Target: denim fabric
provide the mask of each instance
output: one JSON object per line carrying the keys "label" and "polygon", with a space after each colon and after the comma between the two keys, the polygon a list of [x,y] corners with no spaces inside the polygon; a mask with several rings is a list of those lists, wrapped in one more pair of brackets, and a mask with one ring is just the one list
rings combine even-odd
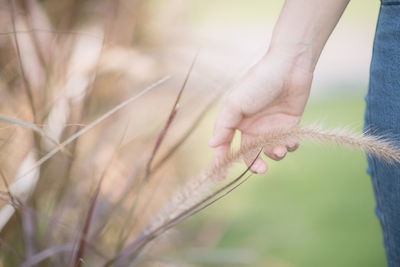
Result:
{"label": "denim fabric", "polygon": [[[366,97],[365,128],[376,134],[388,136],[392,138],[400,145],[400,0],[382,0],[376,31],[370,71],[370,77],[368,93]],[[400,164],[393,165],[382,161],[374,157],[368,156],[368,171],[371,176],[376,202],[376,214],[380,221],[383,232],[384,242],[388,266],[393,267],[400,267]]]}
{"label": "denim fabric", "polygon": [[381,0],[381,4],[384,5],[398,5],[400,4],[400,0]]}

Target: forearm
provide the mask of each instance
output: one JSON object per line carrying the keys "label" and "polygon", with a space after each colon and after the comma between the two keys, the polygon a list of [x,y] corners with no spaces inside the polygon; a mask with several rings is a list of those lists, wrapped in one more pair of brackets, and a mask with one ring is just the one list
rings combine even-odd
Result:
{"label": "forearm", "polygon": [[313,71],[326,42],[341,16],[349,0],[286,0],[278,20],[275,27],[269,49],[269,52],[284,53],[290,57],[297,64],[311,71]]}

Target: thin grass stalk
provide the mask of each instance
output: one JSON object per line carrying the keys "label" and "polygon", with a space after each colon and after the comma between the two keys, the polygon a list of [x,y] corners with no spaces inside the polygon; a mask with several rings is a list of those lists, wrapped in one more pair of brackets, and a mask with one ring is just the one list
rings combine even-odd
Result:
{"label": "thin grass stalk", "polygon": [[[105,176],[115,157],[117,152],[121,146],[123,141],[126,136],[127,131],[129,127],[129,123],[127,123],[125,128],[124,129],[123,133],[115,150],[112,155],[112,156],[105,169],[103,173],[102,180],[104,176],[105,178]],[[106,224],[108,222],[106,222],[101,226],[99,227],[93,236],[100,233],[102,229]],[[108,217],[111,218],[110,213]],[[94,237],[90,238],[93,239],[93,238]]]}
{"label": "thin grass stalk", "polygon": [[127,228],[133,217],[138,204],[140,194],[145,184],[143,178],[140,178],[140,175],[139,178],[138,186],[135,191],[135,196],[134,201],[128,212],[127,216],[121,229],[119,233],[117,244],[114,252],[118,254],[123,247],[128,237],[125,233]]}
{"label": "thin grass stalk", "polygon": [[[192,134],[197,128],[212,106],[215,105],[218,100],[221,96],[221,94],[217,94],[205,107],[199,114],[188,129],[185,132],[182,136],[165,154],[155,165],[150,171],[150,175],[154,174],[157,170],[163,166],[174,154],[185,142]],[[153,194],[148,201],[148,203],[151,203],[155,194]],[[154,191],[156,191],[159,185],[160,184],[156,184],[155,187]]]}
{"label": "thin grass stalk", "polygon": [[151,173],[154,173],[166,163],[174,154],[185,142],[192,134],[198,127],[200,123],[204,118],[211,108],[211,107],[215,105],[221,96],[221,94],[217,94],[204,108],[195,119],[191,125],[182,136],[165,154],[154,166],[151,170]]}
{"label": "thin grass stalk", "polygon": [[32,256],[32,257],[21,264],[20,267],[29,267],[34,266],[47,259],[57,254],[73,250],[75,244],[71,243],[67,243],[69,244],[65,244],[47,248],[43,250]]}
{"label": "thin grass stalk", "polygon": [[157,152],[161,145],[173,121],[178,110],[178,105],[189,78],[191,74],[196,61],[198,56],[198,52],[192,61],[189,69],[187,73],[184,81],[179,91],[174,103],[167,120],[164,127],[160,133],[157,139],[155,144],[148,162],[146,165],[145,177],[144,180],[147,180],[150,173],[150,171],[151,165],[155,157]]}
{"label": "thin grass stalk", "polygon": [[[85,246],[87,241],[86,241],[90,225],[91,219],[93,215],[94,210],[96,201],[100,191],[101,184],[105,176],[107,171],[115,156],[116,151],[115,150],[111,158],[111,159],[103,172],[103,174],[99,182],[96,192],[95,197],[94,197],[89,210],[88,213],[84,228],[82,230],[80,243],[78,248],[78,252],[75,261],[75,266],[78,267],[82,262],[84,263],[83,259]],[[122,136],[119,143],[118,147],[120,147],[126,134],[128,127],[128,123],[125,128]]]}
{"label": "thin grass stalk", "polygon": [[[160,213],[158,217],[150,226],[156,225],[156,229],[149,234],[141,234],[136,240],[121,251],[121,253],[108,263],[113,262],[123,255],[128,255],[136,247],[158,231],[162,231],[163,227],[168,227],[170,221],[174,223],[181,214],[185,214],[196,205],[188,205],[194,201],[190,198],[196,199],[196,195],[202,195],[211,186],[216,183],[216,179],[212,177],[218,177],[221,173],[226,171],[232,163],[249,153],[253,153],[255,149],[266,146],[281,144],[285,144],[287,140],[294,138],[302,140],[312,140],[322,142],[332,142],[355,149],[359,149],[382,159],[390,163],[400,162],[400,148],[392,141],[387,138],[379,137],[367,134],[363,136],[353,134],[342,129],[321,130],[323,129],[317,126],[301,127],[296,126],[288,129],[281,129],[273,131],[259,137],[259,139],[243,147],[238,151],[228,155],[222,160],[214,165],[205,172],[205,176],[200,176],[199,181],[193,183],[189,182],[188,185],[178,192],[176,199]],[[179,215],[175,215],[177,210],[184,210]]]}
{"label": "thin grass stalk", "polygon": [[[61,143],[60,146],[56,147],[40,159],[28,166],[24,166],[21,170],[16,176],[13,183],[10,188],[14,188],[20,192],[24,195],[24,199],[29,197],[29,195],[34,189],[39,178],[40,169],[39,167],[67,145],[115,113],[129,104],[133,102],[151,90],[160,85],[169,79],[169,76],[165,76],[165,77],[152,84],[143,90],[139,93],[129,98],[116,106],[96,119],[74,134]],[[12,206],[6,205],[0,209],[0,232],[12,216],[16,210]],[[29,159],[27,155],[26,161]],[[20,197],[17,193],[16,197]],[[28,175],[30,175],[26,178],[23,178]],[[28,185],[31,188],[27,188]]]}
{"label": "thin grass stalk", "polygon": [[[45,60],[36,35],[32,30],[29,34],[35,49],[37,55],[39,59],[41,66],[45,69],[46,65],[46,61]],[[25,20],[25,22],[28,28],[32,28],[32,18],[31,13],[27,5],[27,4],[26,0],[21,0],[23,1],[20,1],[22,9],[25,14],[24,18]]]}
{"label": "thin grass stalk", "polygon": [[139,93],[129,98],[108,111],[93,121],[71,136],[61,143],[60,146],[55,148],[49,152],[37,161],[32,168],[25,173],[18,177],[17,180],[21,178],[34,169],[40,166],[52,157],[57,153],[64,147],[69,144],[76,139],[109,117],[129,104],[133,102],[150,91],[151,90],[167,81],[169,78],[169,76],[165,76],[165,77],[152,84],[143,90]]}
{"label": "thin grass stalk", "polygon": [[8,145],[10,141],[15,134],[15,130],[4,140],[3,138],[3,142],[0,146],[0,151],[7,145]]}
{"label": "thin grass stalk", "polygon": [[[7,201],[9,206],[11,206],[17,211],[16,213],[19,224],[21,225],[21,217],[18,211],[20,210],[24,210],[24,212],[29,213],[45,220],[53,223],[57,223],[59,225],[63,227],[61,228],[67,231],[71,234],[78,234],[78,235],[82,232],[65,225],[64,223],[53,218],[51,218],[46,215],[42,213],[37,211],[30,207],[25,205],[18,199],[14,197],[8,201]],[[85,244],[89,250],[93,252],[98,256],[104,259],[104,260],[108,260],[109,258],[106,254],[96,248],[96,246],[95,246],[86,236],[81,238],[85,241]],[[25,260],[29,262],[31,258],[27,258],[23,257],[25,262]],[[32,256],[34,259],[36,254]]]}
{"label": "thin grass stalk", "polygon": [[7,195],[8,195],[11,201],[14,201],[15,198],[14,197],[10,191],[9,189],[9,185],[5,176],[2,170],[0,168],[0,175],[3,182],[5,186],[7,191]]}
{"label": "thin grass stalk", "polygon": [[0,32],[0,36],[10,35],[19,34],[29,34],[33,32],[46,33],[50,34],[65,35],[80,35],[97,39],[104,39],[100,36],[96,36],[98,35],[88,32],[81,31],[67,30],[45,29],[35,28],[31,28],[31,29],[24,30],[20,30],[5,32]]}
{"label": "thin grass stalk", "polygon": [[[13,33],[13,38],[15,45],[17,60],[21,75],[24,89],[28,99],[29,104],[32,114],[34,123],[38,124],[38,119],[35,106],[35,102],[33,98],[33,94],[31,85],[27,78],[24,68],[20,48],[20,44],[17,35]],[[12,187],[11,191],[15,191],[15,195],[19,198],[21,198],[21,201],[25,202],[35,187],[40,175],[40,168],[31,168],[35,172],[26,178],[23,182],[15,183],[10,187]],[[31,243],[32,232],[36,225],[35,218],[25,216],[23,211],[22,222],[22,228],[24,235],[24,240],[27,257],[35,250],[33,241]],[[8,204],[0,209],[0,232],[5,225],[17,210],[11,205]],[[15,10],[14,1],[10,0],[9,3],[12,28],[14,32],[16,31],[15,18]],[[20,168],[20,169],[27,168],[27,164],[31,164],[31,157],[36,158],[30,153],[25,158]],[[39,135],[35,132],[33,133],[34,142],[36,147],[40,152],[40,140]]]}
{"label": "thin grass stalk", "polygon": [[[16,30],[15,21],[15,12],[14,1],[12,0],[8,0],[9,3],[11,18],[13,33],[14,31],[13,37],[15,44],[18,63],[20,69],[20,73],[23,81],[24,87],[30,106],[32,114],[34,119],[34,123],[36,124],[38,123],[35,106],[33,96],[32,89],[30,84],[25,74],[25,72],[23,68],[20,49],[18,39],[16,33],[15,35]],[[36,140],[38,145],[39,140]]]}
{"label": "thin grass stalk", "polygon": [[[63,176],[61,180],[61,189],[57,195],[54,203],[59,203],[62,198],[63,198],[68,187],[68,183],[70,182],[72,171],[75,162],[76,154],[76,149],[79,142],[79,138],[73,140],[70,145],[70,151],[71,157],[67,159],[67,166],[65,167],[65,171]],[[91,94],[95,83],[97,79],[99,64],[104,48],[105,36],[104,36],[99,54],[96,65],[95,70],[93,73],[93,79],[87,87],[86,90],[80,112],[78,122],[80,125],[83,121],[83,119],[86,115],[90,106]],[[49,225],[46,236],[49,236],[53,228],[53,225]],[[60,216],[63,211],[60,208],[58,211],[58,216]]]}
{"label": "thin grass stalk", "polygon": [[151,237],[149,237],[148,241],[142,243],[135,251],[133,255],[133,260],[131,264],[135,263],[138,259],[140,255],[147,245],[150,242],[155,239],[160,235],[181,222],[186,219],[196,214],[202,210],[208,207],[226,196],[231,193],[247,181],[248,181],[252,174],[249,174],[248,176],[243,179],[239,180],[236,180],[234,184],[230,185],[230,188],[226,187],[226,192],[221,193],[221,195],[217,196],[213,199],[206,203],[198,207],[188,214],[183,217],[178,221],[176,221],[176,223],[168,225],[167,227],[160,232],[155,235]]}
{"label": "thin grass stalk", "polygon": [[17,259],[20,262],[25,260],[25,257],[21,254],[14,248],[11,246],[4,240],[0,237],[0,248],[3,248],[11,252]]}
{"label": "thin grass stalk", "polygon": [[[26,202],[30,196],[37,183],[39,178],[40,172],[39,168],[36,168],[26,176],[19,180],[15,179],[13,183],[8,187],[8,189],[14,197],[16,199],[22,203]],[[16,210],[14,206],[9,204],[4,205],[6,206],[1,207],[0,212],[0,231],[2,230],[9,220],[12,217]],[[35,161],[36,157],[33,152],[29,152],[21,163],[17,172],[16,177],[25,172],[26,170],[31,168]]]}
{"label": "thin grass stalk", "polygon": [[[232,192],[240,186],[249,179],[252,174],[249,174],[246,178],[242,179],[249,169],[248,169],[238,177],[228,184],[224,186],[204,199],[200,203],[183,214],[174,220],[172,220],[164,226],[160,227],[159,231],[155,231],[146,238],[143,241],[133,253],[133,259],[136,260],[139,255],[146,245],[157,237],[178,224],[184,220],[196,214],[202,210],[208,207]],[[222,191],[226,190],[226,192]]]}
{"label": "thin grass stalk", "polygon": [[79,267],[81,265],[81,261],[84,257],[85,249],[86,245],[86,241],[85,241],[88,234],[94,212],[96,205],[97,200],[99,195],[103,179],[104,179],[104,173],[103,175],[99,181],[95,192],[89,207],[83,229],[82,230],[78,247],[74,265],[75,267]]}
{"label": "thin grass stalk", "polygon": [[[45,49],[52,46],[50,42],[51,42],[49,37],[45,42],[43,37],[40,41],[38,34],[41,32],[35,31],[29,31],[28,33],[33,45],[40,64],[44,71],[44,83],[42,89],[41,106],[45,106],[47,102],[48,98],[49,84],[50,77],[52,73],[54,61],[50,59],[54,53],[47,54]],[[51,30],[52,28],[50,20],[43,9],[38,2],[39,1],[33,0],[28,1],[24,0],[20,1],[26,15],[24,17],[25,21],[26,29],[31,29],[35,28],[35,22],[39,21],[40,26],[47,28]],[[43,108],[37,111],[37,117],[39,121],[43,121],[44,117],[42,113],[44,109]]]}
{"label": "thin grass stalk", "polygon": [[[137,181],[137,180],[141,174],[139,173],[141,168],[144,168],[142,164],[138,164],[134,169],[134,170],[133,174],[128,176],[129,178],[127,179],[131,182],[126,186],[124,191],[121,195],[120,197],[111,208],[109,208],[108,212],[106,216],[106,217],[111,218],[113,214],[117,211],[120,206],[120,204],[124,202],[128,196],[131,191],[132,186],[133,182]],[[99,229],[95,230],[93,235],[94,237],[100,235],[104,229],[108,222],[109,221],[105,221],[97,228]],[[138,166],[141,165],[142,167]]]}
{"label": "thin grass stalk", "polygon": [[56,140],[47,134],[46,134],[44,130],[39,127],[35,124],[25,121],[21,119],[9,116],[2,114],[0,114],[0,121],[4,121],[9,123],[21,126],[32,130],[41,136],[41,137],[46,138],[50,141],[55,145],[60,147],[60,143]]}
{"label": "thin grass stalk", "polygon": [[[131,185],[127,185],[125,191],[117,201],[114,203],[117,203],[110,208],[109,208],[105,217],[110,218],[112,218],[113,213],[117,210],[118,210],[119,205],[124,202],[125,199],[129,193]],[[101,234],[108,222],[109,221],[105,220],[104,221],[100,223],[100,225],[94,232],[90,239],[92,243],[95,238]],[[117,148],[120,148],[123,140],[127,131],[128,127],[126,127],[124,133],[123,137],[120,139],[120,143]],[[139,167],[136,167],[133,176],[137,178],[139,175]],[[120,149],[116,149],[117,152]]]}
{"label": "thin grass stalk", "polygon": [[[127,218],[125,221],[125,226],[127,226],[133,217],[139,201],[142,190],[145,184],[149,178],[151,173],[151,166],[154,159],[174,119],[178,111],[178,105],[184,90],[191,74],[196,61],[198,56],[198,52],[192,61],[183,83],[178,93],[174,103],[167,119],[163,128],[159,134],[157,138],[150,156],[145,166],[145,171],[143,177],[139,179],[139,183],[136,191],[135,198],[131,207],[129,210]],[[123,246],[126,241],[127,236],[124,237],[126,227],[121,227],[121,229],[118,240],[116,248],[117,254]]]}
{"label": "thin grass stalk", "polygon": [[126,258],[131,254],[137,254],[137,250],[142,248],[142,247],[162,233],[169,229],[180,222],[196,213],[201,210],[203,205],[207,205],[206,203],[211,200],[219,194],[234,185],[241,180],[251,167],[259,156],[261,149],[260,151],[250,165],[250,166],[237,177],[227,184],[218,189],[205,197],[175,216],[164,222],[161,225],[155,226],[151,223],[147,226],[145,230],[141,232],[137,238],[131,243],[124,248],[120,253],[111,260],[104,266],[108,266],[114,263],[118,266],[121,261]]}
{"label": "thin grass stalk", "polygon": [[[155,172],[165,164],[188,138],[194,131],[199,125],[201,121],[205,116],[211,107],[217,102],[221,95],[222,94],[217,94],[205,107],[200,113],[191,125],[182,136],[165,154],[162,159],[159,160],[151,170],[149,176],[153,175]],[[147,201],[148,205],[152,204],[151,203],[154,198],[155,194],[152,194]],[[156,191],[160,184],[158,182],[153,190]],[[131,228],[131,231],[127,234],[125,238],[127,238],[130,234],[133,228]],[[120,245],[117,251],[121,249]]]}
{"label": "thin grass stalk", "polygon": [[24,249],[27,260],[28,259],[34,255],[36,253],[37,249],[37,245],[35,237],[36,233],[37,223],[37,221],[33,213],[26,211],[26,209],[22,208],[21,211],[22,218],[22,222]]}
{"label": "thin grass stalk", "polygon": [[[15,201],[11,200],[10,205],[12,205],[17,211],[23,209],[27,212],[31,213],[40,218],[47,221],[58,224],[63,230],[68,231],[68,233],[72,235],[73,234],[79,235],[82,232],[78,230],[65,224],[61,221],[40,212],[28,206],[25,206],[22,202],[17,199],[13,200]],[[111,257],[109,257],[103,252],[96,248],[96,246],[91,242],[89,238],[85,237],[82,237],[86,243],[87,249],[93,252],[98,256],[104,259],[105,260],[107,260]],[[16,214],[19,215],[19,213]]]}
{"label": "thin grass stalk", "polygon": [[[217,94],[206,106],[200,113],[191,125],[182,136],[165,154],[162,159],[159,160],[151,170],[149,175],[151,176],[152,175],[167,162],[180,147],[183,144],[199,125],[201,121],[205,116],[209,110],[217,101],[220,98],[221,94]],[[151,194],[149,198],[147,200],[149,206],[154,198],[155,194]],[[160,184],[159,183],[155,185],[154,191],[156,191]],[[126,236],[125,239],[129,236],[132,231],[133,227],[131,229]],[[121,248],[121,244],[120,243],[119,247],[118,252]]]}

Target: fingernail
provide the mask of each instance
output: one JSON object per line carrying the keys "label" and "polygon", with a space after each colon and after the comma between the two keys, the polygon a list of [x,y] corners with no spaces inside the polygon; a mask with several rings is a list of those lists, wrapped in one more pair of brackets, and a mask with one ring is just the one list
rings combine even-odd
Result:
{"label": "fingernail", "polygon": [[259,166],[258,168],[259,162],[255,162],[251,167],[251,169],[250,167],[251,171],[255,172],[253,173],[258,173]]}
{"label": "fingernail", "polygon": [[262,174],[265,173],[266,169],[266,167],[260,162],[258,161],[254,163],[251,169],[254,172],[258,174]]}
{"label": "fingernail", "polygon": [[285,151],[281,149],[278,149],[274,151],[274,153],[276,157],[281,159],[282,158],[284,157],[286,153]]}
{"label": "fingernail", "polygon": [[260,174],[264,174],[265,173],[267,168],[266,167],[266,166],[260,163],[260,165],[259,165],[257,173]]}

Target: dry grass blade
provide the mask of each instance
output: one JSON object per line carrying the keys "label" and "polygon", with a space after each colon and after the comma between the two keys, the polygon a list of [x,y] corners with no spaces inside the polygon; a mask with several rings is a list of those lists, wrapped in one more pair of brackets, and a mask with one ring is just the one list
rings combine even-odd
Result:
{"label": "dry grass blade", "polygon": [[[89,108],[92,96],[91,92],[95,83],[98,78],[98,74],[99,62],[102,56],[104,49],[105,39],[106,37],[99,39],[102,41],[100,50],[97,55],[97,58],[93,58],[93,61],[97,61],[96,62],[93,73],[92,74],[93,76],[91,80],[86,86],[84,90],[84,94],[82,103],[79,109],[79,119],[77,119],[78,124],[75,124],[75,126],[79,126],[85,116],[86,116]],[[69,150],[71,156],[68,160],[63,177],[60,177],[61,183],[61,189],[57,195],[54,203],[59,203],[63,197],[64,197],[71,179],[71,176],[73,167],[76,163],[76,156],[79,139],[74,139],[70,144]],[[49,225],[47,229],[47,237],[53,229],[53,225]],[[58,213],[60,214],[64,211],[59,208]],[[63,127],[63,131],[66,129],[67,123]],[[76,132],[73,128],[70,133]],[[58,121],[59,119],[54,120]]]}
{"label": "dry grass blade", "polygon": [[[186,131],[182,136],[168,151],[154,166],[151,170],[150,175],[154,174],[157,170],[163,166],[173,155],[179,148],[180,146],[184,144],[184,143],[199,125],[201,121],[205,116],[211,107],[217,102],[221,95],[219,92],[211,101],[210,101],[200,113],[189,128]],[[154,194],[147,199],[148,206],[150,204],[154,198]],[[157,190],[158,185],[158,183],[154,189],[155,190]]]}
{"label": "dry grass blade", "polygon": [[34,118],[34,121],[37,122],[37,119],[32,90],[24,71],[21,57],[21,53],[17,35],[16,36],[15,16],[15,12],[14,1],[12,0],[7,1],[9,2],[11,18],[13,33],[14,31],[13,37],[15,44],[18,62],[18,63],[20,70],[22,79],[24,84],[24,88],[26,93],[28,97],[29,102],[32,114]]}
{"label": "dry grass blade", "polygon": [[24,259],[25,259],[23,255],[19,254],[17,250],[11,246],[5,241],[1,238],[0,239],[0,248],[3,247],[3,248],[8,250],[20,261],[24,261]]}
{"label": "dry grass blade", "polygon": [[[163,128],[159,134],[157,138],[151,154],[149,159],[146,164],[145,168],[145,172],[142,179],[140,178],[136,191],[136,195],[132,205],[129,210],[127,218],[125,221],[125,226],[131,221],[134,215],[138,202],[140,198],[140,194],[142,190],[144,185],[147,181],[151,174],[151,166],[154,159],[174,119],[178,111],[178,105],[181,98],[183,92],[185,88],[198,56],[198,54],[196,54],[186,75],[183,83],[179,91],[166,122]],[[126,236],[124,239],[125,231],[126,227],[123,227],[122,226],[119,236],[118,240],[118,244],[116,248],[117,253],[122,248],[126,240]]]}
{"label": "dry grass blade", "polygon": [[11,201],[14,202],[14,197],[11,192],[10,192],[8,183],[6,178],[2,170],[0,170],[0,175],[3,182],[6,188],[7,192],[8,195]]}
{"label": "dry grass blade", "polygon": [[45,133],[41,128],[34,124],[20,119],[4,115],[5,114],[0,114],[0,121],[4,121],[9,123],[18,125],[23,127],[28,128],[34,131],[39,134],[39,135],[48,139],[55,145],[57,146],[61,146],[55,139]]}
{"label": "dry grass blade", "polygon": [[75,246],[71,243],[69,244],[65,244],[53,247],[47,248],[38,253],[34,255],[28,260],[24,262],[19,266],[23,267],[29,267],[34,266],[38,264],[46,259],[55,255],[62,252],[71,251],[74,247]]}
{"label": "dry grass blade", "polygon": [[[168,217],[168,219],[160,223],[160,225],[154,227],[151,223],[149,229],[145,229],[138,237],[138,238],[131,243],[122,250],[118,255],[105,264],[107,266],[115,262],[117,263],[122,261],[134,253],[135,257],[139,251],[149,242],[167,230],[174,226],[180,222],[193,215],[215,202],[224,196],[233,191],[236,187],[234,185],[240,181],[248,171],[254,163],[261,153],[261,149],[255,158],[248,168],[244,171],[237,177],[227,184],[216,190],[211,193],[205,197],[201,199],[191,206],[187,207],[180,213],[172,217]],[[217,197],[218,195],[228,189],[226,193],[219,197]],[[216,197],[217,199],[211,200]],[[231,188],[233,186],[235,187]]]}
{"label": "dry grass blade", "polygon": [[[216,192],[212,194],[216,198],[212,199],[210,194],[210,198],[211,200],[200,205],[192,211],[179,218],[179,220],[174,221],[167,225],[157,233],[155,233],[144,242],[138,245],[133,255],[134,260],[138,259],[137,258],[149,242],[153,240],[163,233],[181,222],[187,218],[197,213],[213,204],[229,194],[239,187],[244,183],[250,178],[252,174],[249,174],[246,178],[242,179],[244,174],[249,170],[246,170],[242,175],[238,177],[230,183],[222,188]],[[222,192],[220,195],[217,194]],[[221,191],[226,190],[225,192]]]}
{"label": "dry grass blade", "polygon": [[147,164],[146,165],[146,173],[144,179],[145,180],[149,177],[150,173],[150,168],[156,154],[163,140],[167,133],[169,128],[171,125],[174,118],[177,113],[178,110],[175,106],[174,108],[170,114],[164,127],[160,133],[157,139],[153,149],[150,157]]}
{"label": "dry grass blade", "polygon": [[[23,204],[27,201],[37,184],[40,174],[39,168],[34,168],[29,174],[18,180],[14,179],[14,181],[8,188],[13,197],[19,202]],[[16,210],[12,204],[7,204],[0,208],[0,232],[9,221],[9,220],[13,215]],[[21,163],[17,172],[16,177],[20,176],[20,174],[25,173],[36,161],[36,156],[34,152],[29,152],[25,157]]]}
{"label": "dry grass blade", "polygon": [[89,32],[78,31],[68,30],[64,30],[44,29],[36,28],[32,28],[30,29],[24,30],[20,30],[5,32],[0,32],[0,35],[4,35],[23,34],[38,33],[57,34],[64,34],[77,35],[81,35],[101,40],[103,39],[102,36],[99,36]]}
{"label": "dry grass blade", "polygon": [[196,54],[187,73],[184,81],[175,100],[174,104],[169,115],[164,127],[160,133],[157,139],[155,144],[148,162],[146,165],[146,169],[145,180],[147,179],[150,173],[150,171],[151,165],[158,150],[167,133],[170,126],[178,110],[178,105],[181,98],[183,92],[186,87],[187,82],[189,78],[194,66],[197,59],[198,54]]}
{"label": "dry grass blade", "polygon": [[60,146],[55,148],[49,152],[44,156],[37,161],[32,168],[25,173],[15,179],[17,180],[24,176],[32,170],[38,167],[48,160],[57,153],[63,148],[82,135],[112,115],[126,106],[139,98],[147,93],[151,90],[167,81],[169,78],[169,76],[165,76],[165,77],[152,84],[143,90],[139,93],[129,98],[113,108],[95,120],[84,127],[61,143]]}
{"label": "dry grass blade", "polygon": [[[97,186],[95,193],[89,208],[86,218],[84,226],[80,235],[80,240],[74,265],[75,267],[79,267],[83,262],[86,266],[84,259],[85,247],[88,243],[87,238],[92,219],[99,194],[100,193],[101,185],[106,175],[109,168],[112,163],[115,156],[116,150],[115,150],[112,156],[104,170],[102,175]],[[120,147],[123,140],[125,138],[129,123],[128,123],[125,128],[119,142],[118,147]]]}
{"label": "dry grass blade", "polygon": [[77,253],[75,258],[74,265],[75,267],[79,267],[81,265],[81,261],[84,257],[85,250],[86,244],[86,240],[89,230],[94,212],[97,200],[100,192],[101,186],[104,176],[104,174],[99,181],[96,190],[89,207],[86,217],[85,221],[84,226],[80,235],[80,239],[79,244],[77,249]]}
{"label": "dry grass blade", "polygon": [[7,145],[8,145],[12,138],[15,134],[15,129],[6,139],[2,139],[3,142],[2,143],[0,146],[0,151]]}
{"label": "dry grass blade", "polygon": [[23,239],[25,251],[25,255],[27,259],[28,259],[36,253],[37,249],[37,244],[35,238],[37,226],[37,222],[35,217],[33,213],[30,212],[24,208],[21,209],[22,227]]}
{"label": "dry grass blade", "polygon": [[[196,199],[196,195],[202,194],[210,187],[215,184],[212,177],[218,177],[220,173],[226,170],[234,162],[239,159],[244,155],[254,152],[255,149],[269,145],[284,144],[286,141],[295,137],[301,140],[307,140],[327,142],[332,142],[355,149],[362,150],[370,154],[383,159],[390,163],[400,162],[400,148],[393,142],[386,138],[378,137],[371,135],[358,135],[342,129],[338,129],[322,130],[322,127],[314,126],[302,127],[297,126],[287,129],[280,129],[265,134],[261,136],[255,141],[243,147],[239,150],[226,156],[226,158],[214,165],[206,171],[204,176],[200,176],[197,181],[189,182],[188,185],[176,194],[176,199],[160,213],[158,218],[150,225],[150,229],[156,229],[142,233],[138,238],[119,253],[120,254],[108,263],[115,262],[127,257],[139,249],[149,241],[162,232],[188,216],[208,200],[208,198],[193,205],[189,205],[194,201],[190,198]],[[208,196],[214,196],[220,192],[219,190]],[[177,215],[177,211],[182,211]]]}
{"label": "dry grass blade", "polygon": [[221,95],[222,94],[217,94],[205,107],[200,113],[189,128],[186,131],[182,136],[169,150],[154,166],[151,171],[153,173],[156,171],[166,163],[169,159],[179,148],[188,138],[196,129],[207,113],[210,109],[219,99]]}

